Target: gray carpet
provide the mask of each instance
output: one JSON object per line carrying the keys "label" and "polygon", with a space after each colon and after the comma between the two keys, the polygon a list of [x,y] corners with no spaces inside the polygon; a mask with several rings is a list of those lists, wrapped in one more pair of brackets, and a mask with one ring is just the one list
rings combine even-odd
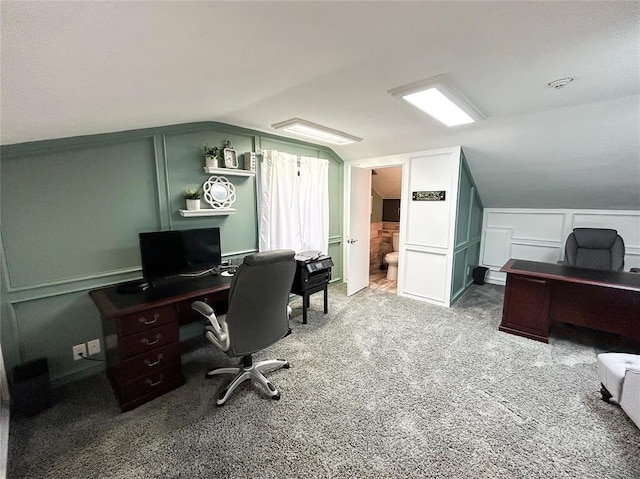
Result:
{"label": "gray carpet", "polygon": [[26,419],[12,418],[10,433],[9,478],[347,478],[640,478],[640,432],[619,407],[601,402],[595,367],[596,354],[604,350],[630,350],[614,338],[594,335],[579,328],[556,331],[549,345],[498,332],[504,288],[490,285],[474,286],[453,308],[447,309],[368,289],[346,298],[344,284],[330,287],[329,315],[322,315],[322,294],[313,295],[308,325],[301,324],[301,304],[294,303],[293,334],[259,355],[257,359],[283,357],[290,360],[292,369],[275,371],[269,376],[282,393],[281,401],[272,401],[256,387],[242,386],[222,409],[215,406],[216,394],[227,377],[205,380],[202,374],[211,366],[232,363],[225,355],[206,345],[184,357],[187,385],[130,412],[120,415],[104,373],[57,390],[57,405],[36,417]]}

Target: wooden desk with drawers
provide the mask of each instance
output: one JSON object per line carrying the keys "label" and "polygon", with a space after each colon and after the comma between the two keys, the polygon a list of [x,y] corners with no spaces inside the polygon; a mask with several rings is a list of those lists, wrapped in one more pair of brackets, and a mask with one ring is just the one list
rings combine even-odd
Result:
{"label": "wooden desk with drawers", "polygon": [[507,274],[502,320],[498,330],[544,342],[548,342],[551,323],[555,321],[576,325],[619,335],[627,339],[640,343],[640,273],[635,273],[592,270],[557,264],[511,259],[501,270]]}
{"label": "wooden desk with drawers", "polygon": [[227,312],[228,294],[231,278],[218,275],[209,275],[199,278],[189,278],[174,284],[166,285],[136,293],[118,293],[118,285],[95,290],[89,293],[102,316],[108,369],[107,374],[122,411],[128,411],[185,383],[181,365],[181,346],[179,342],[179,327],[203,318],[190,308],[192,302],[198,300],[208,303],[220,314]]}

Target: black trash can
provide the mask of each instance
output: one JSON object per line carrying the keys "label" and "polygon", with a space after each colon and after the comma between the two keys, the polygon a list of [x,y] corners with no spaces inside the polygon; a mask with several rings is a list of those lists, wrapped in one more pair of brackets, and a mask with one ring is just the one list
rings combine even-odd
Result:
{"label": "black trash can", "polygon": [[474,284],[482,285],[485,284],[485,277],[488,270],[488,268],[486,267],[479,266],[473,269],[473,280]]}
{"label": "black trash can", "polygon": [[11,392],[11,411],[19,415],[30,416],[37,414],[51,406],[52,402],[48,363],[46,358],[39,358],[21,364],[13,368],[13,380]]}

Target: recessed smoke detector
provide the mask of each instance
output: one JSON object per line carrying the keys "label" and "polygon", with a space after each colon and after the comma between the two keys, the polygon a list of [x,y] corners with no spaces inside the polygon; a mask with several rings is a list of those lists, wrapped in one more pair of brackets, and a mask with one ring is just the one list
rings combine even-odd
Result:
{"label": "recessed smoke detector", "polygon": [[571,77],[568,77],[564,78],[558,79],[548,83],[548,87],[549,86],[555,89],[561,89],[574,80],[575,79]]}

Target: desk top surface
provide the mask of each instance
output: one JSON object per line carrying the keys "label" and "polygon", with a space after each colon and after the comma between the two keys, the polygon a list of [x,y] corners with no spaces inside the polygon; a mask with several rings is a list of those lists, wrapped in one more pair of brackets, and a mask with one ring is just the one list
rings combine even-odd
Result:
{"label": "desk top surface", "polygon": [[89,294],[100,311],[103,317],[110,317],[128,314],[150,308],[178,302],[202,295],[219,291],[223,292],[228,290],[231,282],[232,277],[227,277],[218,274],[192,278],[183,278],[178,281],[153,287],[143,291],[131,293],[124,293],[118,292],[118,285],[92,290]]}
{"label": "desk top surface", "polygon": [[640,292],[640,273],[621,272],[587,269],[561,264],[547,263],[515,259],[510,259],[501,269],[503,272],[576,283],[636,291]]}

